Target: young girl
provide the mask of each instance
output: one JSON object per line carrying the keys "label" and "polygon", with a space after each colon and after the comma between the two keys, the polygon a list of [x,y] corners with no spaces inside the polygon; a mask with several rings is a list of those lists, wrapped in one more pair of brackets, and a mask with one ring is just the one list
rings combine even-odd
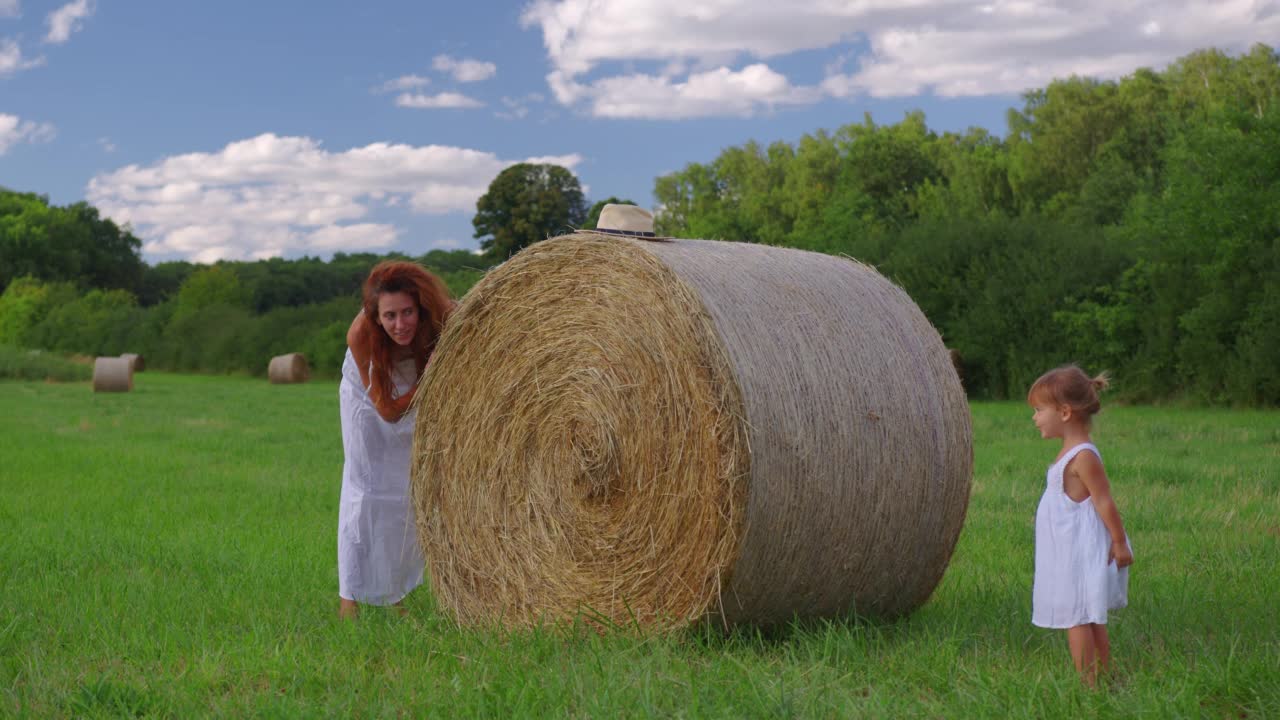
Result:
{"label": "young girl", "polygon": [[387,261],[374,267],[364,285],[363,308],[350,327],[339,392],[344,461],[338,528],[339,612],[342,617],[356,617],[359,602],[377,605],[398,604],[406,594],[423,582],[424,561],[417,537],[409,493],[409,470],[414,414],[409,405],[453,305],[443,282],[413,262]]}
{"label": "young girl", "polygon": [[1097,449],[1090,441],[1091,418],[1101,409],[1097,394],[1109,384],[1105,374],[1090,379],[1078,366],[1068,365],[1047,372],[1030,387],[1027,400],[1034,410],[1033,420],[1044,439],[1062,439],[1062,448],[1047,473],[1046,489],[1037,510],[1032,622],[1039,627],[1065,629],[1074,665],[1086,685],[1094,686],[1099,668],[1105,673],[1110,664],[1110,648],[1106,626],[1108,611],[1126,606],[1128,569],[1134,558]]}

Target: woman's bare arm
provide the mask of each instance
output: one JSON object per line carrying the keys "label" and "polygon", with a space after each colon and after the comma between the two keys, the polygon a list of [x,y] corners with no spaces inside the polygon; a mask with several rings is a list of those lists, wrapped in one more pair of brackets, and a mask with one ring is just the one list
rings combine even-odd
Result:
{"label": "woman's bare arm", "polygon": [[356,316],[347,333],[347,344],[352,353],[354,361],[359,372],[364,387],[368,389],[370,385],[370,379],[368,373],[368,367],[370,360],[365,351],[367,335],[370,331],[369,324],[366,320],[362,309]]}
{"label": "woman's bare arm", "polygon": [[381,402],[375,402],[375,407],[382,418],[390,423],[398,422],[408,410],[417,388],[416,383],[408,392],[398,398]]}

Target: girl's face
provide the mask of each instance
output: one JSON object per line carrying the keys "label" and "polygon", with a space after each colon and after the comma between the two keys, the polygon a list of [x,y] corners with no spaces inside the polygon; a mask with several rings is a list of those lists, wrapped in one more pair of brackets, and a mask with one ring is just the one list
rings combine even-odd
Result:
{"label": "girl's face", "polygon": [[378,299],[378,323],[398,345],[407,346],[413,341],[418,327],[419,314],[417,304],[411,295],[404,292],[383,292]]}
{"label": "girl's face", "polygon": [[1063,437],[1068,418],[1061,408],[1053,404],[1050,399],[1041,397],[1033,397],[1030,403],[1033,409],[1033,422],[1040,431],[1042,438],[1046,439]]}

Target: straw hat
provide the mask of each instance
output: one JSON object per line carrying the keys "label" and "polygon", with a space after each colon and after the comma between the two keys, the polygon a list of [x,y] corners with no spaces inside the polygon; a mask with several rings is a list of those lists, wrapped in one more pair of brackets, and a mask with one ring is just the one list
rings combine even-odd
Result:
{"label": "straw hat", "polygon": [[593,232],[614,235],[619,235],[650,240],[665,240],[670,238],[656,236],[654,232],[653,216],[649,211],[635,205],[610,203],[605,205],[602,209]]}

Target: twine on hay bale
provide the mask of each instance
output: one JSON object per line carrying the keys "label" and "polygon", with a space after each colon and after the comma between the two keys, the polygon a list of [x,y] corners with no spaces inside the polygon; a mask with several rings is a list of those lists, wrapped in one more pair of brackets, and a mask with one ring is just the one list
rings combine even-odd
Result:
{"label": "twine on hay bale", "polygon": [[135,372],[140,372],[145,370],[145,359],[143,355],[132,353],[123,353],[120,357],[130,362],[132,371]]}
{"label": "twine on hay bale", "polygon": [[129,360],[122,357],[99,357],[94,360],[92,380],[93,392],[130,392],[133,388],[133,368]]}
{"label": "twine on hay bale", "polygon": [[468,294],[447,326],[419,389],[411,477],[418,528],[436,599],[462,622],[516,625],[568,618],[581,609],[617,623],[670,629],[707,617],[733,623],[777,624],[800,617],[907,613],[925,601],[942,577],[963,523],[972,475],[972,446],[968,407],[945,346],[909,296],[868,267],[842,258],[758,245],[694,240],[659,243],[582,233],[539,242],[492,271]]}
{"label": "twine on hay bale", "polygon": [[277,384],[304,383],[309,380],[309,366],[304,355],[300,353],[291,353],[273,357],[269,362],[268,373],[270,383]]}

